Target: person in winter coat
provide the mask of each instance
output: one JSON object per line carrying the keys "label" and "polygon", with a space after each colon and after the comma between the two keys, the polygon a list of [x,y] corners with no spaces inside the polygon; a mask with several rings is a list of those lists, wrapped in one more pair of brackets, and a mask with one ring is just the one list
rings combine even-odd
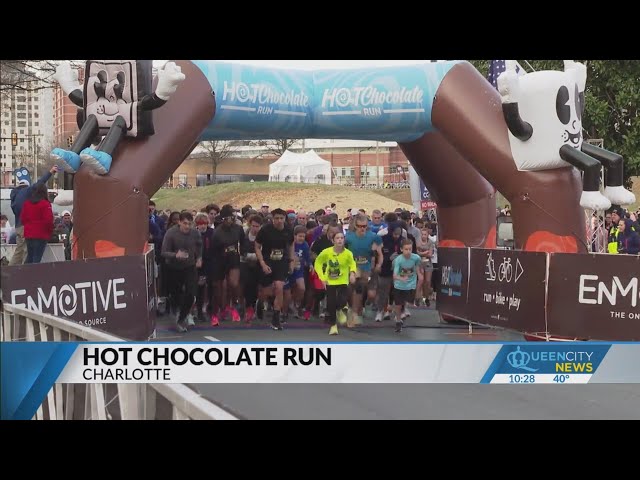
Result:
{"label": "person in winter coat", "polygon": [[45,183],[37,183],[29,199],[25,201],[22,207],[20,219],[21,223],[24,227],[24,236],[27,247],[27,258],[25,263],[40,263],[44,253],[47,244],[53,232],[53,213],[51,204],[48,199],[48,192]]}
{"label": "person in winter coat", "polygon": [[621,254],[638,255],[640,251],[640,236],[637,231],[634,230],[632,219],[626,219],[624,220],[620,220],[619,225],[619,230],[620,234],[618,237],[618,253]]}
{"label": "person in winter coat", "polygon": [[58,172],[58,167],[54,165],[49,172],[45,173],[37,182],[31,185],[29,180],[23,178],[17,182],[17,188],[12,189],[10,196],[11,206],[13,212],[16,220],[15,229],[17,246],[10,261],[10,265],[20,265],[24,263],[25,257],[25,245],[24,228],[21,222],[21,213],[23,205],[31,195],[34,189],[37,185],[44,184],[51,178],[51,176]]}

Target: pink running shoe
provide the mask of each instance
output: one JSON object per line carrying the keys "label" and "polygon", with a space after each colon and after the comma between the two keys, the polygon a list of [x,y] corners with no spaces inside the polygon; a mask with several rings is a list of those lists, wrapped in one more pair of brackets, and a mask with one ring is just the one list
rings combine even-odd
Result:
{"label": "pink running shoe", "polygon": [[231,314],[232,322],[236,323],[241,321],[241,319],[237,309],[234,308],[230,310]]}
{"label": "pink running shoe", "polygon": [[216,327],[220,325],[218,315],[215,314],[211,316],[211,326],[214,327]]}
{"label": "pink running shoe", "polygon": [[245,317],[245,321],[247,322],[251,322],[255,317],[255,312],[253,307],[248,307],[246,310]]}

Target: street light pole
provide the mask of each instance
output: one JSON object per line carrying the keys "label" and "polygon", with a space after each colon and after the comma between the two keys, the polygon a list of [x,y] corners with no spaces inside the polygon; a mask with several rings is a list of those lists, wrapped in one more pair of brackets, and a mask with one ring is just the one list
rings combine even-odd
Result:
{"label": "street light pole", "polygon": [[379,141],[376,141],[376,182],[378,190],[380,188],[379,169]]}

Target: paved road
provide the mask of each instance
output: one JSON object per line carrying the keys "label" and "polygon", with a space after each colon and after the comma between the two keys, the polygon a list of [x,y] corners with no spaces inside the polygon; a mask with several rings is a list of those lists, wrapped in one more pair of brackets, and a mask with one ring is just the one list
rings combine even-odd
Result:
{"label": "paved road", "polygon": [[395,333],[394,323],[390,321],[376,323],[371,320],[366,321],[364,326],[354,329],[340,328],[339,336],[328,336],[328,327],[317,319],[306,322],[297,319],[288,323],[283,331],[272,331],[267,321],[257,321],[250,325],[244,323],[234,324],[224,321],[220,327],[211,327],[206,324],[199,324],[191,328],[188,334],[178,334],[175,329],[175,324],[167,317],[161,317],[158,321],[158,337],[156,341],[174,341],[195,342],[210,341],[233,342],[349,342],[412,342],[429,341],[446,342],[469,341],[475,342],[482,341],[523,341],[522,335],[516,333],[482,327],[476,327],[470,332],[467,325],[454,325],[440,323],[439,317],[435,309],[411,309],[412,317],[406,320],[403,332],[399,334]]}
{"label": "paved road", "polygon": [[[191,386],[214,402],[241,418],[252,419],[640,419],[640,385],[538,385],[534,386],[462,385],[437,384],[419,385],[346,385],[341,384],[321,385],[243,385],[209,384]],[[327,328],[319,321],[293,322],[282,332],[273,332],[264,321],[252,325],[233,325],[226,323],[219,327],[197,326],[185,335],[177,334],[168,318],[159,320],[158,341],[221,342],[269,342],[274,341],[297,342],[391,341],[397,342],[434,341],[442,342],[521,341],[523,336],[512,332],[476,327],[470,334],[468,326],[441,324],[435,310],[414,310],[402,334],[395,334],[392,323],[369,324],[354,330],[343,328],[337,337],[329,337]]]}

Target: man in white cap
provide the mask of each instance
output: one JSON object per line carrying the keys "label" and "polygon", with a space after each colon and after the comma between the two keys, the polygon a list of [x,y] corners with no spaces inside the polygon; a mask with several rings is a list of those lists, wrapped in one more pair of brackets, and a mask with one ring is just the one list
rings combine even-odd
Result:
{"label": "man in white cap", "polygon": [[268,216],[270,212],[269,208],[270,208],[269,204],[265,202],[265,203],[262,204],[261,208],[261,212],[262,216],[266,218]]}
{"label": "man in white cap", "polygon": [[64,210],[61,215],[61,222],[56,227],[56,232],[61,243],[63,243],[65,247],[65,260],[71,260],[71,241],[73,225],[71,212],[68,210]]}
{"label": "man in white cap", "polygon": [[37,184],[44,184],[50,179],[52,175],[58,172],[58,167],[55,165],[34,184],[30,185],[28,180],[24,179],[19,180],[16,188],[12,190],[10,195],[11,207],[15,217],[16,248],[10,261],[9,265],[23,265],[26,255],[26,243],[24,237],[24,227],[21,222],[20,217],[24,202],[30,197],[31,193]]}

